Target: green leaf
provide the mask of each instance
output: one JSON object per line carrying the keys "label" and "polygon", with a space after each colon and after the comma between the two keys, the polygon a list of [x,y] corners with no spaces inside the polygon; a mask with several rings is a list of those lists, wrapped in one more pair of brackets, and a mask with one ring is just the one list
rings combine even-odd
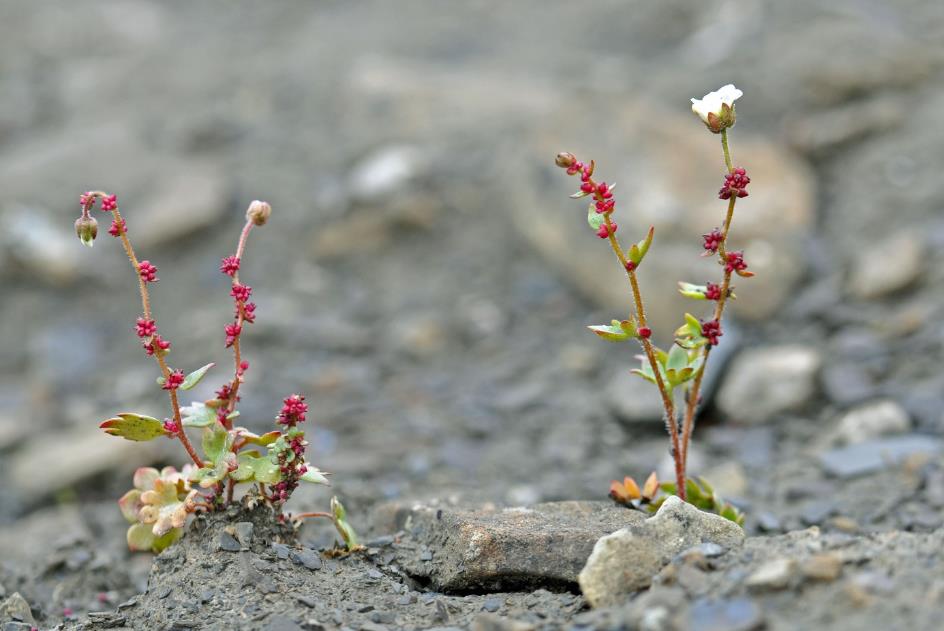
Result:
{"label": "green leaf", "polygon": [[310,463],[305,463],[307,470],[299,479],[310,483],[319,484],[330,486],[330,483],[327,478],[325,473],[319,470]]}
{"label": "green leaf", "polygon": [[676,371],[680,370],[688,365],[688,353],[682,348],[677,345],[673,345],[668,354],[668,357],[665,366],[667,370],[671,369]]}
{"label": "green leaf", "polygon": [[159,420],[149,416],[131,413],[121,413],[114,417],[109,419],[100,424],[100,428],[110,435],[119,436],[132,441],[148,441],[163,436],[169,435]]}
{"label": "green leaf", "polygon": [[686,297],[697,300],[707,300],[705,293],[707,289],[705,285],[697,285],[685,282],[679,282],[679,292]]}
{"label": "green leaf", "polygon": [[620,321],[615,319],[611,321],[611,325],[602,325],[588,326],[589,329],[600,337],[608,341],[617,342],[625,341],[629,339],[637,337],[637,329],[634,320],[626,320]]}
{"label": "green leaf", "polygon": [[147,524],[135,523],[129,527],[126,536],[128,546],[131,551],[151,551],[155,540],[152,530],[152,526]]}
{"label": "green leaf", "polygon": [[207,458],[216,463],[228,452],[231,450],[234,438],[228,431],[221,426],[219,424],[203,429],[202,443],[203,449]]}
{"label": "green leaf", "polygon": [[237,461],[239,465],[230,475],[238,481],[253,481],[262,482],[268,484],[273,484],[277,482],[281,479],[281,475],[279,467],[266,457],[261,456],[258,452],[252,451],[248,452],[241,452],[237,457]]}
{"label": "green leaf", "polygon": [[331,499],[330,505],[334,518],[335,526],[345,543],[348,550],[353,550],[359,546],[359,541],[356,533],[347,521],[346,511],[341,503],[336,496]]}
{"label": "green leaf", "polygon": [[180,389],[185,390],[189,390],[196,386],[202,379],[209,369],[213,367],[216,364],[212,362],[188,374],[180,386]]}
{"label": "green leaf", "polygon": [[184,426],[191,427],[206,427],[216,422],[216,410],[207,406],[201,402],[194,402],[189,406],[181,408],[182,420]]}
{"label": "green leaf", "polygon": [[275,442],[281,435],[281,431],[274,430],[260,436],[248,431],[243,428],[236,428],[240,431],[240,435],[244,438],[247,444],[250,444],[262,446],[268,446]]}
{"label": "green leaf", "polygon": [[654,234],[654,226],[651,226],[647,235],[644,239],[631,246],[628,256],[629,259],[638,266],[642,262],[648,251],[652,242]]}
{"label": "green leaf", "polygon": [[587,219],[589,226],[595,231],[599,230],[600,226],[605,223],[605,215],[596,212],[595,204],[590,204]]}

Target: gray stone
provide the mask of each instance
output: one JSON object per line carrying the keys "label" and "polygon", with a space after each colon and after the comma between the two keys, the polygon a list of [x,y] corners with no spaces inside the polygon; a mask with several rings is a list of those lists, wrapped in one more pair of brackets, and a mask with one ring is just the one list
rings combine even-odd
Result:
{"label": "gray stone", "polygon": [[297,624],[294,620],[284,615],[278,614],[269,617],[265,624],[260,628],[264,631],[302,631],[302,627]]}
{"label": "gray stone", "polygon": [[239,522],[234,525],[235,535],[243,549],[247,549],[251,546],[254,527],[253,522]]}
{"label": "gray stone", "polygon": [[844,413],[837,419],[834,437],[840,444],[854,444],[877,438],[884,435],[905,433],[910,429],[911,423],[908,413],[896,402],[889,400],[882,400],[861,405]]}
{"label": "gray stone", "polygon": [[311,570],[316,570],[322,568],[322,560],[319,553],[317,551],[305,548],[300,550],[291,550],[289,555],[292,561],[305,567]]}
{"label": "gray stone", "polygon": [[[418,505],[389,504],[378,509],[374,519],[375,527],[382,531],[407,530],[412,545],[397,548],[397,562],[409,575],[427,578],[435,590],[449,592],[477,590],[506,591],[523,588],[555,586],[563,588],[572,586],[599,538],[626,526],[644,521],[644,513],[625,509],[608,502],[584,502],[571,501],[538,504],[530,507],[474,510]],[[424,547],[432,551],[432,556],[420,555]]]}
{"label": "gray stone", "polygon": [[597,542],[584,568],[579,574],[579,583],[585,598],[594,607],[616,604],[626,595],[648,586],[656,573],[683,550],[702,543],[713,542],[727,549],[741,547],[745,534],[739,526],[720,516],[704,512],[671,495],[653,517],[604,537]]}
{"label": "gray stone", "polygon": [[881,298],[906,288],[913,284],[923,272],[926,259],[924,242],[920,235],[910,232],[901,232],[876,244],[872,244],[867,248],[860,248],[855,261],[851,264],[848,285],[849,291],[858,298],[867,299]]}
{"label": "gray stone", "polygon": [[[0,234],[0,261],[5,269],[23,269],[32,276],[54,285],[64,285],[74,280],[81,268],[80,259],[84,248],[74,248],[78,241],[72,229],[73,216],[70,221],[54,223],[45,212],[37,209],[16,206],[6,209],[0,216],[0,225],[4,226]],[[99,234],[107,230],[107,224],[103,229],[100,221]],[[76,209],[76,218],[80,213]]]}
{"label": "gray stone", "polygon": [[35,624],[29,603],[17,592],[13,592],[0,606],[0,621],[9,622],[25,622],[31,624]]}
{"label": "gray stone", "polygon": [[614,373],[605,387],[605,399],[610,408],[619,419],[629,424],[644,423],[648,424],[660,423],[664,415],[663,403],[657,389],[653,385],[627,370],[619,370]]}
{"label": "gray stone", "polygon": [[823,368],[821,378],[823,390],[832,402],[844,406],[860,402],[874,396],[876,389],[872,379],[864,368],[860,364],[850,361],[829,365]]}
{"label": "gray stone", "polygon": [[827,473],[842,478],[853,477],[881,470],[889,466],[896,465],[909,456],[917,454],[936,455],[941,453],[944,443],[939,438],[918,434],[908,434],[872,440],[825,452],[819,455],[820,464]]}
{"label": "gray stone", "polygon": [[820,355],[815,349],[803,346],[788,345],[765,347],[747,350],[735,357],[729,370],[723,381],[717,399],[718,406],[725,415],[738,421],[748,423],[764,423],[781,413],[800,409],[810,401],[816,391],[816,375],[820,365]]}
{"label": "gray stone", "polygon": [[364,202],[377,201],[387,196],[400,191],[429,168],[425,158],[428,154],[416,147],[401,145],[395,145],[382,148],[367,156],[352,168],[348,181],[350,192],[355,201]]}
{"label": "gray stone", "polygon": [[689,624],[687,628],[691,631],[753,631],[764,627],[764,617],[763,612],[757,604],[746,598],[734,598],[736,599],[715,601],[703,599],[697,600],[691,604]]}
{"label": "gray stone", "polygon": [[239,542],[228,532],[224,530],[220,532],[218,540],[218,548],[223,551],[234,552],[239,552],[242,548]]}
{"label": "gray stone", "polygon": [[782,589],[787,587],[797,572],[797,562],[793,559],[783,558],[766,561],[749,576],[745,583],[751,589]]}

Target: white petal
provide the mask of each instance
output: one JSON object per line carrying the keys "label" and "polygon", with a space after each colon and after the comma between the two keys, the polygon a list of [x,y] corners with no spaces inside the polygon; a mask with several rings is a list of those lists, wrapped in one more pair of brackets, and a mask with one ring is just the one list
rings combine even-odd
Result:
{"label": "white petal", "polygon": [[743,96],[743,92],[735,87],[733,84],[727,84],[718,90],[716,94],[717,94],[722,102],[730,106],[734,103],[734,101]]}

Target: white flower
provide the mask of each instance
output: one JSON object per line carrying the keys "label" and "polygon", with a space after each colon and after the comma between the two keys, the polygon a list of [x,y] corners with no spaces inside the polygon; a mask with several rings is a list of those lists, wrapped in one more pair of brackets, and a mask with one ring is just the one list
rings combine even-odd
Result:
{"label": "white flower", "polygon": [[718,90],[708,93],[701,99],[692,98],[692,111],[700,117],[703,121],[713,132],[717,133],[726,128],[734,125],[735,118],[734,111],[734,102],[744,94],[732,84],[727,84]]}

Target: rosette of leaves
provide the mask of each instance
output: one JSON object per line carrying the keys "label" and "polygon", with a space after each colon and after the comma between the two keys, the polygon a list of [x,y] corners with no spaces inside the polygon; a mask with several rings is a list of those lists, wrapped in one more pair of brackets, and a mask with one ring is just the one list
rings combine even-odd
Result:
{"label": "rosette of leaves", "polygon": [[647,479],[642,488],[638,486],[634,479],[628,476],[621,482],[615,480],[611,482],[609,496],[617,503],[631,508],[640,509],[654,501],[660,490],[657,474],[653,471]]}
{"label": "rosette of leaves", "polygon": [[197,492],[191,489],[188,480],[188,466],[181,473],[171,466],[160,470],[150,467],[141,467],[135,473],[133,479],[134,488],[127,492],[119,501],[120,510],[131,525],[127,532],[127,541],[131,551],[149,551],[157,553],[168,547],[182,536],[187,517],[194,509],[193,499]]}
{"label": "rosette of leaves", "polygon": [[[694,378],[700,369],[704,361],[704,355],[698,352],[698,347],[683,346],[676,342],[668,352],[656,347],[653,348],[660,374],[663,382],[669,389],[673,390]],[[657,383],[652,366],[645,356],[638,356],[641,362],[641,367],[630,371],[655,384]]]}
{"label": "rosette of leaves", "polygon": [[[733,505],[723,500],[704,478],[699,477],[696,479],[686,478],[686,486],[687,502],[706,512],[712,512],[743,526],[745,515]],[[651,512],[656,512],[670,495],[677,495],[676,482],[662,482],[659,488],[665,493],[646,507]]]}

